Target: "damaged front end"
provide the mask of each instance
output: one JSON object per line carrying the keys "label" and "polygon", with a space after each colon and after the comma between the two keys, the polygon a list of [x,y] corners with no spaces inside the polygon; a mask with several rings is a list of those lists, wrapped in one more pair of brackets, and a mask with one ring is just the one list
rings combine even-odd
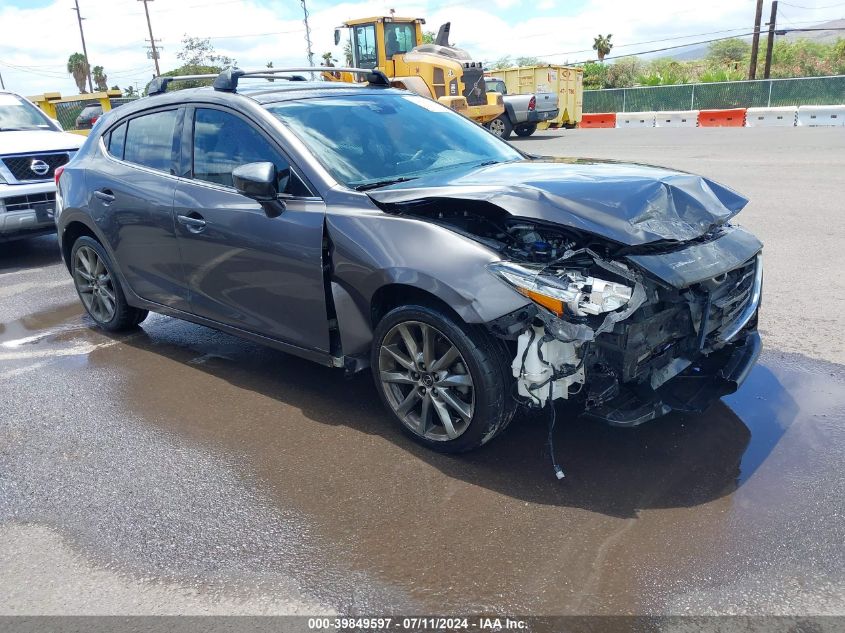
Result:
{"label": "damaged front end", "polygon": [[[543,407],[549,399],[576,398],[581,401],[587,415],[621,426],[634,426],[675,410],[703,411],[718,397],[734,392],[743,381],[760,352],[760,340],[756,330],[756,317],[761,295],[762,277],[761,255],[757,252],[737,267],[679,288],[642,270],[633,263],[608,259],[590,248],[571,249],[547,264],[507,261],[490,264],[489,270],[535,303],[534,309],[503,317],[488,325],[497,336],[516,339],[516,352],[512,367],[519,396],[530,406]],[[695,252],[697,244],[687,248]]]}

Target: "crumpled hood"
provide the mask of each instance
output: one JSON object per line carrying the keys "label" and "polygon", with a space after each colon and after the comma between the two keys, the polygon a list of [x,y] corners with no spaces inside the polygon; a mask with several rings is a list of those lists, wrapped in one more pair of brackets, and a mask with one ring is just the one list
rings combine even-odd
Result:
{"label": "crumpled hood", "polygon": [[606,161],[536,158],[467,170],[434,172],[411,181],[369,191],[368,195],[382,207],[433,199],[486,201],[516,216],[555,223],[598,235],[621,244],[633,246],[661,240],[685,241],[699,237],[737,214],[747,203],[747,199],[727,188],[703,177],[658,167]]}

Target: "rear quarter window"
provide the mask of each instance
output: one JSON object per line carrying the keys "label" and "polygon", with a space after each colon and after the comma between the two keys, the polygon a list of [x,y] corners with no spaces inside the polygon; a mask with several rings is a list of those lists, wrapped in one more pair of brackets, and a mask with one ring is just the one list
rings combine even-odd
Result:
{"label": "rear quarter window", "polygon": [[123,123],[113,130],[111,132],[108,137],[108,143],[107,147],[109,154],[119,159],[123,159],[127,124]]}
{"label": "rear quarter window", "polygon": [[177,110],[169,110],[144,115],[131,119],[128,123],[125,139],[124,160],[168,173],[172,172],[173,160],[174,132],[177,120]]}

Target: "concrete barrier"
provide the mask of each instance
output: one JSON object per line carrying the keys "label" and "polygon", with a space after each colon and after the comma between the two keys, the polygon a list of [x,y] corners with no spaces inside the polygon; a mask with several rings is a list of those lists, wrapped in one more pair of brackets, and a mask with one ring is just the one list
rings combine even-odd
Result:
{"label": "concrete barrier", "polygon": [[832,105],[830,106],[799,106],[797,116],[797,126],[845,126],[845,105]]}
{"label": "concrete barrier", "polygon": [[785,107],[756,107],[748,108],[746,114],[746,127],[795,126],[798,108],[795,106],[789,106]]}
{"label": "concrete barrier", "polygon": [[733,108],[728,109],[700,110],[698,122],[699,127],[743,127],[745,123],[746,108]]}
{"label": "concrete barrier", "polygon": [[616,127],[616,113],[584,113],[578,127],[585,128],[612,128]]}
{"label": "concrete barrier", "polygon": [[695,110],[688,111],[661,111],[655,113],[655,127],[697,127],[699,111]]}
{"label": "concrete barrier", "polygon": [[655,112],[626,112],[624,113],[616,113],[616,128],[630,128],[655,127]]}

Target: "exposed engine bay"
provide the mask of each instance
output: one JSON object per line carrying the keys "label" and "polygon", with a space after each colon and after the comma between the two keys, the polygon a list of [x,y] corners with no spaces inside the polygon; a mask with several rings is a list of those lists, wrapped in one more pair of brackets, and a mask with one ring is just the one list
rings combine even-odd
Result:
{"label": "exposed engine bay", "polygon": [[[761,280],[760,255],[749,249],[735,268],[718,270],[718,274],[681,287],[643,269],[626,256],[638,252],[659,253],[686,248],[708,253],[709,243],[730,234],[730,226],[722,227],[694,242],[632,249],[567,227],[515,217],[487,202],[457,201],[453,210],[441,200],[403,206],[403,214],[434,221],[484,244],[501,254],[503,260],[488,266],[489,271],[533,301],[531,308],[503,317],[488,325],[496,336],[512,341],[516,397],[528,407],[542,407],[553,399],[579,399],[587,414],[617,425],[634,426],[675,409],[701,410],[721,395],[732,392],[744,378],[723,368],[748,368],[759,351],[759,339],[755,331]],[[696,261],[685,254],[677,259],[687,266]],[[757,345],[747,341],[752,332]]]}

